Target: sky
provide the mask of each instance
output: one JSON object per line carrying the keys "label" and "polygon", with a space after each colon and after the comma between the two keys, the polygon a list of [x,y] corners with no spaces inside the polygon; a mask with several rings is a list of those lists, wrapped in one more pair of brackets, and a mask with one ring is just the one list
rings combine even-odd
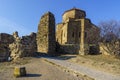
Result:
{"label": "sky", "polygon": [[102,21],[112,20],[116,20],[120,21],[120,0],[0,0],[0,33],[7,33],[11,34],[17,30],[20,36],[27,35],[28,35],[32,32],[37,32],[38,26],[38,24],[42,15],[47,12],[49,11],[53,13],[55,17],[56,21],[56,24],[62,22],[62,15],[65,11],[73,8],[74,7],[78,8],[82,10],[86,11],[87,18],[91,19],[92,23],[95,23],[93,24],[97,25]]}

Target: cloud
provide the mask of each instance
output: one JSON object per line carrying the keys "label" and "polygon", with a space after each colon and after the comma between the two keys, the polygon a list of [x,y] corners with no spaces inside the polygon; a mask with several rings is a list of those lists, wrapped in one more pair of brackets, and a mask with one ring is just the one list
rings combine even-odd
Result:
{"label": "cloud", "polygon": [[26,27],[18,24],[6,18],[2,17],[0,17],[0,33],[7,33],[11,34],[16,31],[18,31],[19,35],[22,36],[28,34],[30,34],[31,31]]}

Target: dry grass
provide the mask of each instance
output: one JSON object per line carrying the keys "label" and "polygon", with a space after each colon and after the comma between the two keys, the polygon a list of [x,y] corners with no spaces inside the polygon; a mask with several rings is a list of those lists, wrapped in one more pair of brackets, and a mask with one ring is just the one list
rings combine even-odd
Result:
{"label": "dry grass", "polygon": [[0,72],[3,72],[5,69],[10,68],[15,68],[12,66],[24,65],[28,63],[29,63],[31,58],[29,57],[24,58],[19,59],[9,62],[1,62],[0,65]]}
{"label": "dry grass", "polygon": [[83,56],[78,56],[75,58],[70,59],[68,60],[79,64],[93,68],[99,70],[107,72],[112,74],[119,75],[120,75],[120,60],[113,57],[101,55],[87,55]]}

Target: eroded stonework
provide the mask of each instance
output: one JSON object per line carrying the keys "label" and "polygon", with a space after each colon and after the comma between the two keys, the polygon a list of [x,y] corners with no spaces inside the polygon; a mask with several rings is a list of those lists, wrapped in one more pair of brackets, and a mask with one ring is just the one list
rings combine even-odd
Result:
{"label": "eroded stonework", "polygon": [[9,44],[10,44],[14,42],[14,39],[12,35],[5,33],[0,33],[0,61],[4,61],[8,59],[9,55],[10,57]]}
{"label": "eroded stonework", "polygon": [[22,38],[19,37],[17,32],[16,32],[12,34],[14,35],[13,36],[15,41],[13,43],[9,44],[9,46],[11,53],[10,55],[13,60],[14,58],[14,60],[18,58],[31,56],[35,56],[35,54],[33,53],[37,52],[36,38],[36,33],[31,33],[30,35],[26,36],[22,36]]}
{"label": "eroded stonework", "polygon": [[41,18],[40,22],[38,26],[37,39],[37,48],[38,52],[45,53],[51,53],[49,54],[54,53],[55,53],[55,46],[56,48],[55,39],[55,20],[54,15],[50,12],[46,13],[45,13]]}
{"label": "eroded stonework", "polygon": [[27,36],[19,37],[18,32],[14,32],[13,35],[10,35],[5,33],[1,33],[0,36],[0,60],[3,60],[9,58],[7,57],[11,57],[13,59],[15,59],[28,56],[32,56],[36,55],[33,53],[38,52],[42,53],[55,54],[57,50],[57,53],[62,52],[62,50],[66,53],[80,53],[80,51],[84,51],[81,53],[87,53],[91,52],[91,50],[95,49],[95,47],[93,45],[99,44],[98,43],[100,36],[100,31],[98,27],[93,24],[90,20],[91,19],[86,18],[86,14],[85,11],[78,9],[75,8],[65,11],[62,17],[63,17],[63,19],[61,23],[57,24],[56,30],[56,34],[55,31],[55,19],[54,15],[50,12],[45,13],[41,18],[38,26],[38,30],[37,34],[35,33],[31,33],[31,34]]}

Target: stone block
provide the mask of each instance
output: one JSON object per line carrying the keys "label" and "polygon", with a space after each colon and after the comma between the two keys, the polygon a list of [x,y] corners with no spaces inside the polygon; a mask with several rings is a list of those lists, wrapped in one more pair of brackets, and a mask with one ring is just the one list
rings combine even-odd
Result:
{"label": "stone block", "polygon": [[14,75],[15,77],[19,77],[26,76],[26,68],[24,67],[15,67],[14,70]]}

